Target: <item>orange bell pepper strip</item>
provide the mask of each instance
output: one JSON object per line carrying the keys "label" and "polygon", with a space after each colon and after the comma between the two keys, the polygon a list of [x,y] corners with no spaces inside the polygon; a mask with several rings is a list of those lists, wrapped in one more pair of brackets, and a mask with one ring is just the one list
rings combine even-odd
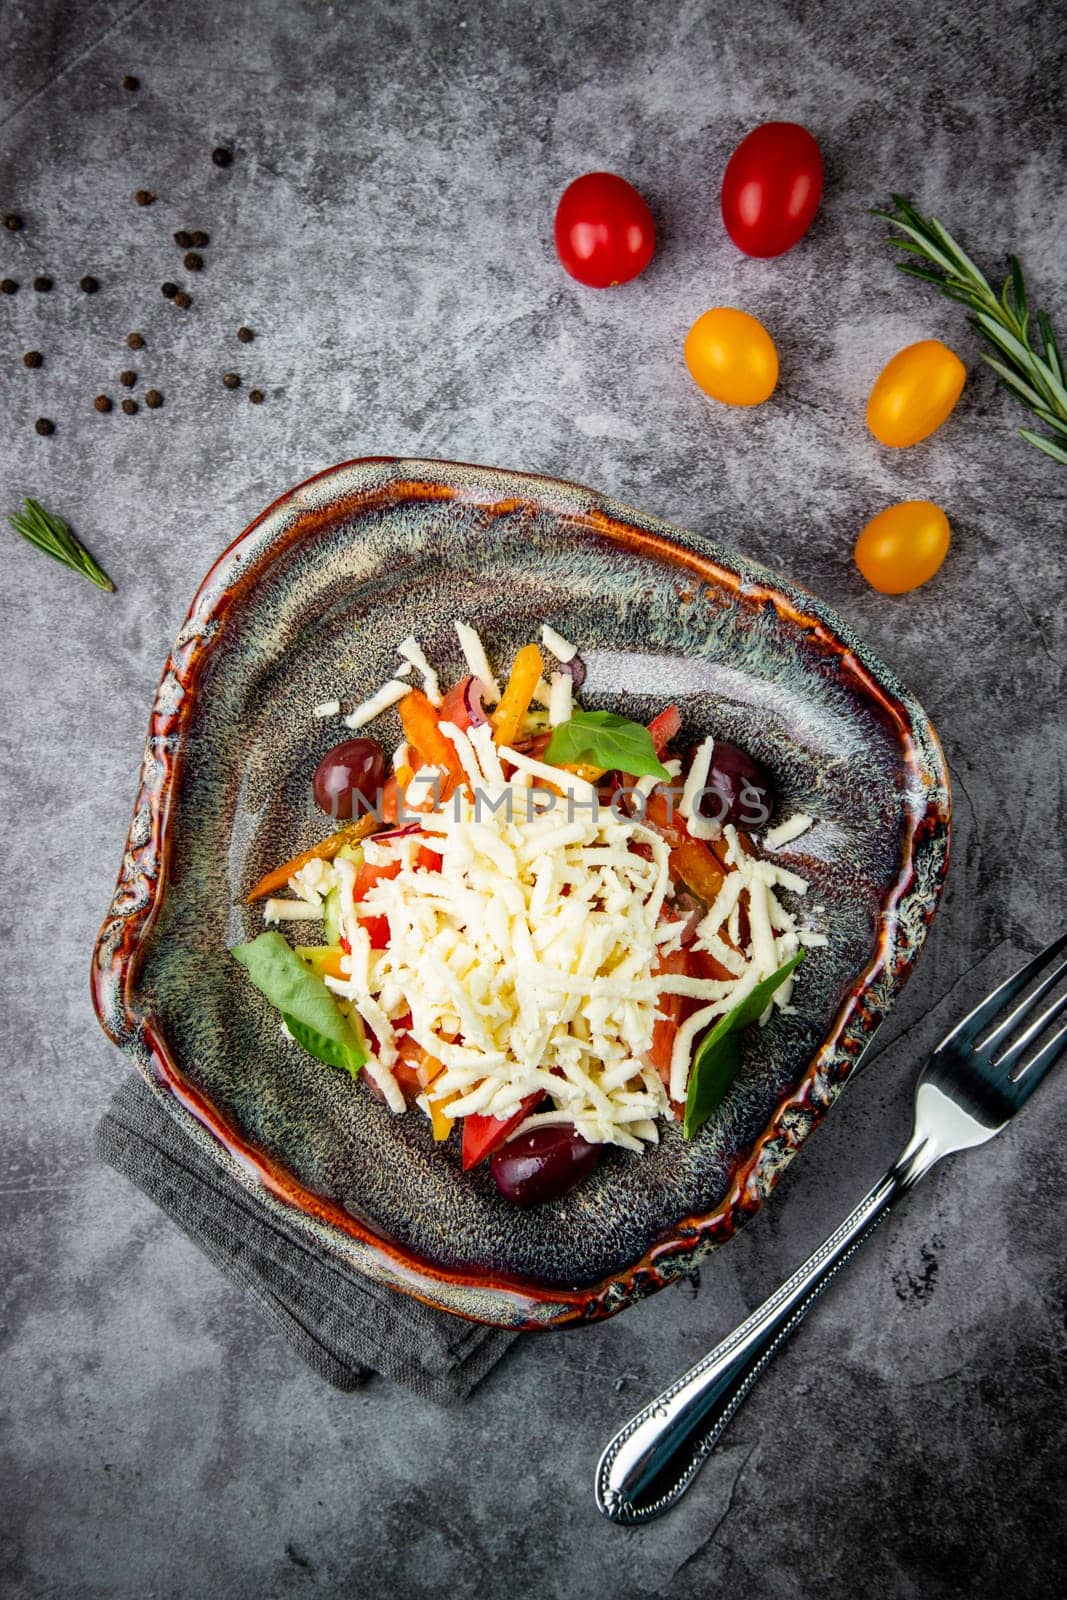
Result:
{"label": "orange bell pepper strip", "polygon": [[467,781],[454,744],[440,731],[438,714],[424,692],[414,688],[399,702],[398,709],[406,741],[417,753],[424,763],[443,769],[447,776],[446,795]]}
{"label": "orange bell pepper strip", "polygon": [[724,881],[725,873],[717,858],[702,842],[687,836],[669,852],[668,865],[671,876],[682,883],[708,905],[714,901]]}
{"label": "orange bell pepper strip", "polygon": [[339,830],[309,849],[283,863],[260,879],[246,897],[246,903],[250,903],[285,887],[293,875],[301,868],[316,859],[332,860],[345,845],[354,843],[378,829],[380,825],[378,818],[371,812],[367,812],[357,821]]}
{"label": "orange bell pepper strip", "polygon": [[523,720],[529,707],[535,689],[543,674],[543,659],[539,648],[532,643],[518,651],[503,695],[491,717],[495,742],[499,745],[511,747],[518,738]]}

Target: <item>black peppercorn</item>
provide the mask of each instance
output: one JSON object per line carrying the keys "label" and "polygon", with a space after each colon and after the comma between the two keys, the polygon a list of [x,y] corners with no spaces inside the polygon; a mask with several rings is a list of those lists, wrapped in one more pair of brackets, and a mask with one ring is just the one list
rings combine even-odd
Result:
{"label": "black peppercorn", "polygon": [[174,297],[174,303],[178,308],[183,310],[188,309],[192,303],[192,299],[191,295],[184,291],[179,291]]}
{"label": "black peppercorn", "polygon": [[155,193],[146,189],[140,189],[135,192],[134,198],[137,204],[142,207],[150,205],[155,202],[156,197]]}
{"label": "black peppercorn", "polygon": [[211,158],[214,164],[221,168],[227,167],[231,164],[233,157],[232,150],[222,146],[214,148]]}
{"label": "black peppercorn", "polygon": [[252,389],[249,394],[249,398],[250,402],[257,405],[263,403],[264,397],[264,392],[258,389]]}
{"label": "black peppercorn", "polygon": [[182,228],[174,233],[173,237],[176,244],[183,249],[189,249],[193,243],[191,234]]}
{"label": "black peppercorn", "polygon": [[106,395],[101,394],[96,397],[94,401],[94,409],[100,413],[107,413],[111,411],[112,407],[112,400]]}
{"label": "black peppercorn", "polygon": [[50,292],[54,285],[54,281],[49,275],[39,275],[33,279],[33,287],[35,291],[43,293]]}
{"label": "black peppercorn", "polygon": [[34,350],[25,353],[23,359],[24,366],[31,369],[35,369],[40,368],[43,364],[43,357],[40,352]]}
{"label": "black peppercorn", "polygon": [[210,243],[210,236],[202,230],[197,230],[192,233],[191,240],[192,245],[198,249],[206,248]]}
{"label": "black peppercorn", "polygon": [[85,275],[79,281],[79,288],[84,292],[91,295],[99,290],[99,283],[97,279],[91,275]]}
{"label": "black peppercorn", "polygon": [[200,271],[203,266],[203,259],[196,251],[190,251],[183,257],[183,264],[187,270],[193,272]]}
{"label": "black peppercorn", "polygon": [[138,350],[144,347],[144,337],[138,332],[131,332],[126,336],[125,343],[131,349]]}
{"label": "black peppercorn", "polygon": [[225,387],[232,390],[240,386],[240,378],[238,374],[233,372],[227,372],[223,374],[222,381]]}
{"label": "black peppercorn", "polygon": [[5,215],[3,219],[4,226],[10,231],[18,231],[22,229],[23,225],[23,218],[17,213],[12,212]]}
{"label": "black peppercorn", "polygon": [[237,338],[239,342],[246,343],[252,342],[254,338],[254,333],[252,329],[246,326],[242,326],[237,331]]}
{"label": "black peppercorn", "polygon": [[163,405],[163,396],[161,392],[153,388],[146,392],[144,398],[146,406],[152,409],[156,409]]}
{"label": "black peppercorn", "polygon": [[123,77],[122,84],[123,88],[130,92],[136,92],[140,86],[140,82],[139,78],[132,74],[128,74]]}
{"label": "black peppercorn", "polygon": [[0,292],[5,294],[12,295],[18,292],[19,285],[15,280],[8,278],[4,278],[0,283]]}
{"label": "black peppercorn", "polygon": [[131,416],[137,413],[138,409],[137,403],[129,397],[122,399],[121,408],[124,413]]}
{"label": "black peppercorn", "polygon": [[129,388],[133,387],[136,381],[136,373],[128,369],[123,371],[119,375],[119,381],[124,387]]}
{"label": "black peppercorn", "polygon": [[52,435],[55,431],[55,425],[53,421],[47,418],[41,417],[36,420],[35,425],[35,430],[39,435],[44,436]]}

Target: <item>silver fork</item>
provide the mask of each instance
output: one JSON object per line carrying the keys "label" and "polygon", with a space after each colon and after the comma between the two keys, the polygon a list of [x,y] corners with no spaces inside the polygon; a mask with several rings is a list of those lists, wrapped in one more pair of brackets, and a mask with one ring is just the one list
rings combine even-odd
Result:
{"label": "silver fork", "polygon": [[1067,974],[1067,960],[1060,961],[1018,1005],[1019,996],[1067,947],[1065,934],[987,997],[936,1047],[917,1082],[913,1134],[896,1162],[869,1191],[846,1220],[766,1302],[716,1348],[629,1421],[609,1443],[598,1464],[595,1487],[598,1508],[613,1522],[632,1526],[652,1520],[673,1506],[689,1487],[757,1379],[835,1275],[895,1204],[941,1157],[985,1143],[1007,1124],[1067,1048],[1067,1023],[1027,1060],[1027,1053],[1067,1007],[1067,989],[1039,1013],[1040,1002]]}

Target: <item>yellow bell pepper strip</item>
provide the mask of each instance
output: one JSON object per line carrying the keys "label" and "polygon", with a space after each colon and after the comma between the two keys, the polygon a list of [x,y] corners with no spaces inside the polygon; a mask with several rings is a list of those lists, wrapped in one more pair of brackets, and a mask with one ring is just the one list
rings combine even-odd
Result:
{"label": "yellow bell pepper strip", "polygon": [[496,744],[511,747],[519,737],[522,723],[530,704],[535,689],[543,674],[543,659],[537,645],[529,644],[518,651],[503,695],[491,718]]}
{"label": "yellow bell pepper strip", "polygon": [[448,1114],[446,1109],[458,1096],[459,1091],[455,1091],[440,1099],[428,1097],[427,1101],[431,1116],[433,1141],[439,1143],[447,1140],[454,1124],[453,1120]]}
{"label": "yellow bell pepper strip", "polygon": [[465,783],[465,776],[455,746],[440,730],[438,714],[426,695],[420,689],[413,689],[399,702],[398,709],[405,738],[426,764],[442,769],[447,775],[444,799],[457,787]]}
{"label": "yellow bell pepper strip", "polygon": [[251,903],[284,887],[299,869],[316,859],[332,860],[346,844],[354,843],[376,830],[380,825],[378,818],[372,812],[367,812],[357,821],[336,832],[309,849],[283,863],[260,879],[246,897],[246,903]]}
{"label": "yellow bell pepper strip", "polygon": [[295,946],[296,952],[319,977],[328,976],[338,980],[343,980],[348,976],[341,967],[341,959],[344,953],[338,946]]}

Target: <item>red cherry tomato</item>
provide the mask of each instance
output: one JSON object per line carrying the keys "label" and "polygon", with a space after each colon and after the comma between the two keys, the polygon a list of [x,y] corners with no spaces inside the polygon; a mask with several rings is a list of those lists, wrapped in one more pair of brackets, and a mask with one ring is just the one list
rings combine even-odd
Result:
{"label": "red cherry tomato", "polygon": [[767,258],[780,255],[795,246],[810,227],[822,196],[823,164],[818,145],[807,129],[796,123],[768,122],[753,129],[734,150],[726,167],[722,186],[721,205],[723,220],[732,242],[743,252],[754,257]]}
{"label": "red cherry tomato", "polygon": [[655,228],[649,208],[637,190],[620,176],[605,172],[592,172],[573,181],[564,192],[557,207],[554,230],[557,254],[565,270],[582,284],[598,288],[617,286],[635,277],[649,264],[655,249]]}

